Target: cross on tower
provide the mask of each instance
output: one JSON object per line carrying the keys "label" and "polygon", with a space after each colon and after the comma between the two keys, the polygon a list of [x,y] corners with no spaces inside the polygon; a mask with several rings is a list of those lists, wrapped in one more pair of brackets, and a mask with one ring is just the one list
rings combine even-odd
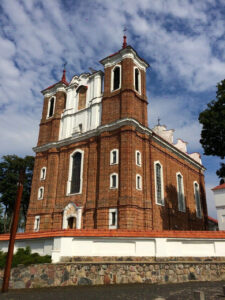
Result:
{"label": "cross on tower", "polygon": [[123,31],[124,32],[123,41],[123,48],[126,48],[127,46],[126,37],[127,39],[126,34],[127,29],[125,25]]}

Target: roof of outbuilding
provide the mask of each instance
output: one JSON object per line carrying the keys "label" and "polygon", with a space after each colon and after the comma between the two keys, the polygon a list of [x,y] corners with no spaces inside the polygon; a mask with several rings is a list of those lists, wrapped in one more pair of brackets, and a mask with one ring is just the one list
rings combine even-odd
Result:
{"label": "roof of outbuilding", "polygon": [[225,189],[225,183],[222,184],[217,186],[211,189],[214,191],[214,190]]}

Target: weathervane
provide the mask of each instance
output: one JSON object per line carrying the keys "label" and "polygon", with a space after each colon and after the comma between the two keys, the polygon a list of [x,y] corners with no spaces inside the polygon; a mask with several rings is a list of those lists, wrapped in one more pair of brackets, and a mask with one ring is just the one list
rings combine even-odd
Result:
{"label": "weathervane", "polygon": [[126,48],[127,46],[126,38],[127,40],[126,33],[127,29],[125,25],[123,31],[124,32],[123,41],[123,48]]}
{"label": "weathervane", "polygon": [[158,124],[156,125],[160,126],[160,120],[161,120],[158,116]]}
{"label": "weathervane", "polygon": [[63,65],[64,66],[64,70],[65,70],[67,63],[66,61]]}

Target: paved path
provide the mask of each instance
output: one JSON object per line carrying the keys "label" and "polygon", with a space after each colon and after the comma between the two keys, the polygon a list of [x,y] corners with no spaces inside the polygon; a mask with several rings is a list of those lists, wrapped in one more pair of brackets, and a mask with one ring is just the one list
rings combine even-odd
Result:
{"label": "paved path", "polygon": [[218,297],[218,294],[222,295],[223,285],[225,285],[225,281],[221,281],[219,282],[192,282],[176,284],[167,284],[163,285],[149,284],[135,284],[119,285],[97,286],[76,286],[52,288],[31,289],[15,290],[11,290],[7,293],[3,294],[0,293],[0,299],[3,300],[52,300],[112,300],[153,300],[158,297],[163,297],[167,300],[194,300],[193,291],[200,290],[205,292],[206,300],[223,300],[225,297]]}

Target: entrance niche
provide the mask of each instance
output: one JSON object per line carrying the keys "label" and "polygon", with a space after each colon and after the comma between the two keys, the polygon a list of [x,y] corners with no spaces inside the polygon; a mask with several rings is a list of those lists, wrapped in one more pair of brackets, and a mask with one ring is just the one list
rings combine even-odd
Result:
{"label": "entrance niche", "polygon": [[62,228],[65,229],[80,229],[81,227],[81,215],[82,209],[81,207],[77,207],[74,203],[69,203],[65,208],[63,214],[63,224]]}

